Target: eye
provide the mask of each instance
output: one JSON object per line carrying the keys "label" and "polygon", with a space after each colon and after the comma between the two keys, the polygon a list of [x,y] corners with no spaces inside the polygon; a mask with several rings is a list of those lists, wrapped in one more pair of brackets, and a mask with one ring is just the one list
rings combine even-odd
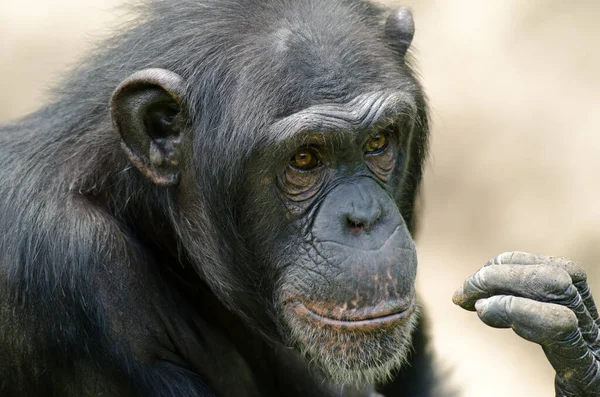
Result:
{"label": "eye", "polygon": [[377,133],[369,138],[364,147],[365,154],[370,155],[380,154],[382,152],[387,148],[388,144],[388,136],[382,133]]}
{"label": "eye", "polygon": [[309,149],[304,149],[299,151],[291,158],[289,163],[291,167],[298,170],[305,171],[309,171],[314,169],[320,166],[321,164],[317,155],[315,152]]}

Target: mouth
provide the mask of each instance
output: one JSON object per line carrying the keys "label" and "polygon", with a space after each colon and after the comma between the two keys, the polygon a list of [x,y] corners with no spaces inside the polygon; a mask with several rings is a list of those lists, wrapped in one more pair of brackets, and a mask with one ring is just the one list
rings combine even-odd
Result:
{"label": "mouth", "polygon": [[[375,306],[349,310],[345,313],[341,308],[336,308],[332,310],[322,310],[316,305],[310,307],[298,300],[291,301],[293,309],[298,317],[309,321],[320,327],[327,327],[346,330],[367,331],[372,331],[388,327],[394,326],[407,321],[416,310],[415,295],[412,295],[406,304],[397,302],[380,304]],[[332,314],[343,312],[339,315]]]}

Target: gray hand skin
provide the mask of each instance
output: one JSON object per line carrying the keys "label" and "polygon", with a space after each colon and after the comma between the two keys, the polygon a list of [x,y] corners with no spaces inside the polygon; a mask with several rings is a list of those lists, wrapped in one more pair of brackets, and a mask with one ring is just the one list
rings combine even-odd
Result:
{"label": "gray hand skin", "polygon": [[556,372],[555,387],[557,397],[600,397],[600,318],[586,280],[586,273],[582,268],[567,258],[551,257],[520,252],[506,252],[491,260],[482,268],[466,280],[453,296],[453,302],[466,310],[475,311],[484,323],[494,328],[511,328],[521,337],[542,346],[546,356]]}

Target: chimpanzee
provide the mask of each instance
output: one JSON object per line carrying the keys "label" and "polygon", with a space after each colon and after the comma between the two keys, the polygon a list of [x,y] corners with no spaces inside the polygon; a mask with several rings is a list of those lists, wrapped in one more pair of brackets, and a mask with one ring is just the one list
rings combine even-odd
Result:
{"label": "chimpanzee", "polygon": [[[411,66],[408,50],[415,30],[407,8],[390,12],[365,0],[146,0],[135,25],[102,45],[60,85],[52,104],[0,131],[0,396],[249,396],[441,396],[443,383],[435,373],[415,299],[416,251],[411,235],[415,222],[413,211],[427,150],[428,116],[425,97]],[[467,309],[474,309],[491,326],[512,327],[523,337],[542,344],[557,373],[557,393],[562,396],[599,396],[597,315],[582,270],[568,261],[517,253],[502,256],[467,281],[454,300]]]}

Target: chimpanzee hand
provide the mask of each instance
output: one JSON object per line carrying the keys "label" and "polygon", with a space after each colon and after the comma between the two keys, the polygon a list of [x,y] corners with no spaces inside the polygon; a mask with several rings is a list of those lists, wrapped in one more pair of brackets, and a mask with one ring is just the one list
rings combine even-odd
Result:
{"label": "chimpanzee hand", "polygon": [[600,337],[599,333],[600,319],[589,288],[587,284],[585,271],[569,259],[543,256],[519,252],[507,252],[491,260],[481,269],[466,280],[461,288],[454,293],[453,302],[467,310],[476,311],[483,322],[492,327],[501,328],[512,328],[519,336],[541,345],[548,359],[556,372],[555,385],[557,397],[600,397]]}

